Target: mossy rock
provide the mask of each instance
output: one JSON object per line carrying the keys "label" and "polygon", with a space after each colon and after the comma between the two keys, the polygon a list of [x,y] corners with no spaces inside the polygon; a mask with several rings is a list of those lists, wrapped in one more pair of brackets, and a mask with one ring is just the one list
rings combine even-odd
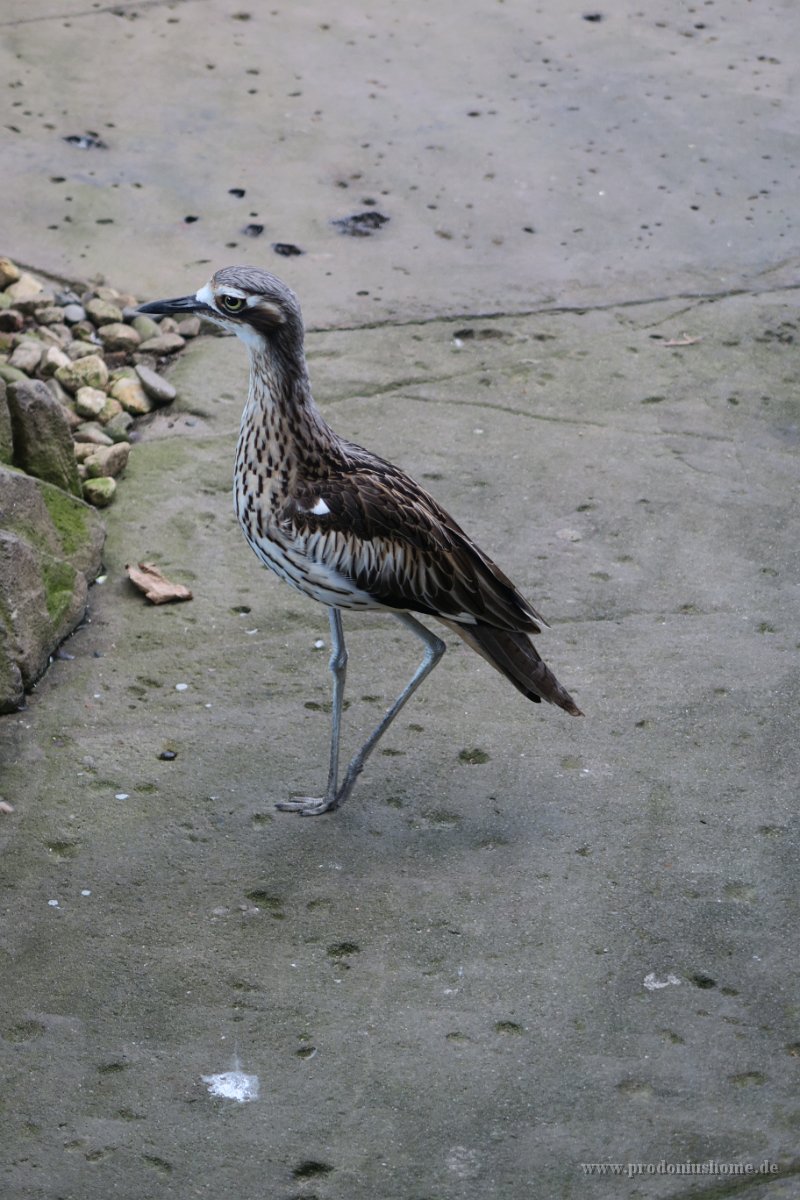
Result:
{"label": "mossy rock", "polygon": [[7,389],[7,396],[13,440],[13,462],[29,474],[54,484],[75,495],[80,495],[80,482],[75,461],[71,431],[63,408],[42,381],[27,380],[10,384]]}
{"label": "mossy rock", "polygon": [[101,519],[90,506],[59,488],[6,466],[0,466],[0,712],[12,712],[24,702],[24,693],[44,671],[54,650],[82,619],[86,606],[88,587],[100,569],[104,530]]}

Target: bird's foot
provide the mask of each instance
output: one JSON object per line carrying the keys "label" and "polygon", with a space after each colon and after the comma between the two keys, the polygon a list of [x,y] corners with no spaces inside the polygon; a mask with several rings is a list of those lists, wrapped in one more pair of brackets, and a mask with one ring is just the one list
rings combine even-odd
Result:
{"label": "bird's foot", "polygon": [[338,796],[321,798],[305,797],[298,797],[283,801],[276,802],[276,808],[281,811],[297,813],[302,816],[316,816],[335,810],[340,802]]}

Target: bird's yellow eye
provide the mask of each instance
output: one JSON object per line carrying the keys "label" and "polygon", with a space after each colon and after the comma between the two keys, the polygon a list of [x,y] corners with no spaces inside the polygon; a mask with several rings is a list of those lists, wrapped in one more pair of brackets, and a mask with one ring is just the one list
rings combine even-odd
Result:
{"label": "bird's yellow eye", "polygon": [[234,313],[241,311],[245,306],[245,301],[242,297],[226,294],[222,294],[218,300],[222,308],[229,312]]}

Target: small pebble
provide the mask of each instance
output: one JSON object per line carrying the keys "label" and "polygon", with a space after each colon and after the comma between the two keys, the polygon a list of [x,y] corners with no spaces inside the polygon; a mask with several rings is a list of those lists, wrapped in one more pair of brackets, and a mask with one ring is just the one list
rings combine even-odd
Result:
{"label": "small pebble", "polygon": [[179,683],[175,685],[175,690],[181,692],[187,690],[189,685],[185,683]]}
{"label": "small pebble", "polygon": [[175,332],[167,332],[143,341],[140,346],[140,351],[154,353],[158,355],[170,355],[182,349],[185,345],[185,339]]}
{"label": "small pebble", "polygon": [[195,316],[189,316],[178,322],[177,327],[177,332],[180,336],[190,339],[197,336],[200,332],[201,324],[199,317]]}
{"label": "small pebble", "polygon": [[115,794],[115,799],[122,801],[129,799],[129,794],[122,792]]}
{"label": "small pebble", "polygon": [[113,323],[118,323],[122,321],[122,311],[117,305],[108,300],[95,298],[88,301],[85,306],[86,312],[96,326]]}
{"label": "small pebble", "polygon": [[139,363],[136,367],[136,373],[147,395],[158,404],[166,404],[175,399],[177,393],[175,388],[164,378],[145,364]]}
{"label": "small pebble", "polygon": [[116,479],[109,477],[104,476],[95,478],[87,478],[82,485],[83,499],[95,507],[102,508],[110,504],[116,492]]}
{"label": "small pebble", "polygon": [[82,889],[80,893],[82,897],[87,897],[91,896],[92,893],[90,889]]}

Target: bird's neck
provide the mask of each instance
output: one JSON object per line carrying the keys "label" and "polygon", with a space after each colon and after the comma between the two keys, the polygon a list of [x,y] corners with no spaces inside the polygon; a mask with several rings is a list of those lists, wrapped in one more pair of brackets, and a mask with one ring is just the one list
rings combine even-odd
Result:
{"label": "bird's neck", "polygon": [[284,360],[273,353],[265,354],[254,348],[250,348],[250,374],[248,399],[242,416],[240,444],[258,442],[262,451],[269,450],[273,461],[281,463],[294,474],[307,475],[321,458],[333,451],[339,440],[313,401],[304,354],[300,353]]}

